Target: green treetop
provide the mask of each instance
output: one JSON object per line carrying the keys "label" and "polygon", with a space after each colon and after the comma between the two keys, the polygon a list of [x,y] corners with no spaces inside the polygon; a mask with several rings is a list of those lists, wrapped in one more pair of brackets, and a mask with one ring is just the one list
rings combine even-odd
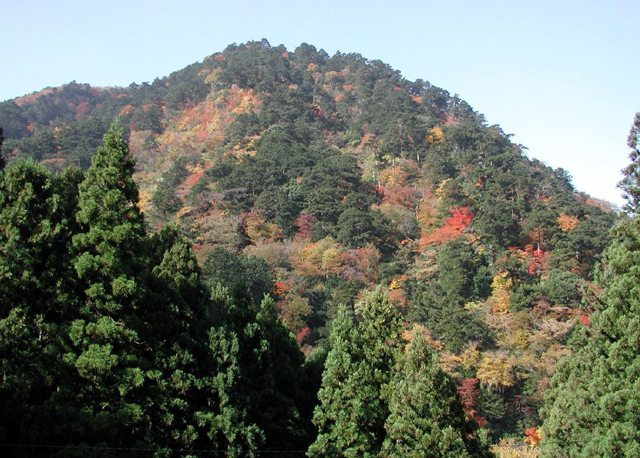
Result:
{"label": "green treetop", "polygon": [[346,309],[341,307],[332,327],[330,338],[330,348],[319,396],[320,404],[314,413],[314,421],[320,434],[309,450],[309,456],[350,457],[373,457],[378,455],[384,439],[384,424],[388,415],[387,396],[386,390],[391,376],[391,370],[397,354],[401,325],[399,315],[379,288],[358,304],[357,309],[363,320],[355,328]]}
{"label": "green treetop", "polygon": [[[605,252],[603,265],[595,279],[603,289],[599,297],[599,308],[591,317],[589,326],[582,328],[575,353],[559,361],[545,396],[543,456],[552,457],[625,457],[640,456],[640,329],[640,220],[640,216],[636,215],[616,228],[614,242]],[[639,184],[634,168],[630,166],[625,182],[631,210],[636,211],[635,197]],[[637,159],[637,151],[631,155],[633,160]],[[640,118],[636,117],[635,130]]]}
{"label": "green treetop", "polygon": [[474,432],[471,424],[466,421],[463,410],[458,398],[455,384],[440,367],[437,354],[430,349],[422,334],[416,331],[406,354],[401,359],[401,363],[390,384],[389,415],[385,425],[387,433],[380,457],[431,457],[435,458],[484,457],[491,455],[471,436]]}
{"label": "green treetop", "polygon": [[623,171],[624,176],[623,180],[619,183],[619,187],[625,191],[624,197],[627,201],[625,208],[629,211],[637,214],[640,209],[640,113],[636,113],[635,119],[628,137],[628,145],[632,150],[629,156],[632,162]]}
{"label": "green treetop", "polygon": [[3,130],[0,126],[0,171],[3,170],[5,165],[4,160],[2,156],[2,146],[4,141]]}
{"label": "green treetop", "polygon": [[328,457],[359,456],[367,441],[362,436],[359,423],[364,408],[361,399],[357,396],[359,392],[358,381],[354,376],[354,367],[362,357],[361,348],[357,341],[357,334],[351,317],[345,307],[341,306],[336,317],[333,321],[329,338],[330,344],[330,350],[327,356],[321,387],[318,393],[320,404],[315,410],[313,420],[318,429],[318,435],[316,440],[309,449],[309,457]]}

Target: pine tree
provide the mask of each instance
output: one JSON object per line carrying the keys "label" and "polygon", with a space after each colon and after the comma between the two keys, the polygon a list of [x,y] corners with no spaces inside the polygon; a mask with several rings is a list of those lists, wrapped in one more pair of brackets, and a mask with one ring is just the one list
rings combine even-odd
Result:
{"label": "pine tree", "polygon": [[385,426],[387,433],[380,457],[478,457],[491,456],[472,438],[473,428],[465,419],[463,410],[458,398],[455,385],[439,366],[437,354],[431,350],[421,333],[416,332],[406,354],[400,360],[400,368],[395,373],[389,388],[390,395],[389,404],[390,413]]}
{"label": "pine tree", "polygon": [[603,267],[597,279],[604,288],[600,298],[601,308],[590,317],[590,328],[579,341],[581,345],[576,352],[560,361],[545,396],[543,455],[551,457],[596,456],[610,457],[625,456],[640,456],[640,356],[638,344],[640,340],[640,273],[637,268],[640,263],[640,220],[637,216],[616,228],[616,238],[606,253]]}
{"label": "pine tree", "polygon": [[380,450],[385,436],[385,426],[386,419],[389,414],[388,402],[389,388],[395,362],[398,356],[402,325],[400,316],[392,303],[388,302],[382,290],[379,288],[372,292],[362,301],[356,304],[356,311],[363,317],[358,327],[363,353],[363,359],[355,369],[354,376],[360,383],[359,393],[364,409],[362,428],[362,433],[367,439],[366,456],[376,456]]}
{"label": "pine tree", "polygon": [[85,232],[74,237],[74,245],[79,252],[75,265],[78,275],[88,286],[86,293],[92,309],[107,314],[119,311],[126,303],[128,308],[136,308],[135,298],[138,287],[133,279],[139,271],[139,258],[142,239],[145,235],[143,218],[138,206],[138,189],[132,177],[134,169],[134,159],[130,157],[128,147],[122,136],[122,129],[116,119],[104,137],[104,144],[97,151],[80,187],[79,210],[77,214],[77,221],[85,227]]}
{"label": "pine tree", "polygon": [[255,451],[264,443],[265,435],[259,426],[249,420],[249,397],[242,387],[245,368],[242,351],[260,350],[254,347],[247,349],[242,346],[243,331],[255,329],[255,325],[245,309],[240,310],[229,295],[227,289],[219,285],[212,292],[210,314],[217,317],[217,323],[209,328],[206,341],[207,351],[202,363],[210,369],[204,380],[203,401],[199,406],[195,416],[204,430],[209,444],[204,443],[203,448],[210,446],[217,450],[225,450],[228,457],[256,457]]}
{"label": "pine tree", "polygon": [[307,444],[305,419],[301,418],[299,408],[301,403],[304,356],[299,348],[295,338],[277,317],[275,303],[271,297],[265,296],[256,315],[255,322],[257,331],[256,335],[260,340],[253,350],[254,355],[259,355],[258,359],[247,365],[245,378],[248,383],[249,397],[249,418],[261,427],[265,435],[265,450],[298,450]]}
{"label": "pine tree", "polygon": [[625,191],[624,197],[627,201],[626,210],[637,214],[640,210],[640,113],[636,113],[635,119],[628,137],[628,145],[632,150],[630,154],[631,163],[623,171],[624,177],[618,186]]}

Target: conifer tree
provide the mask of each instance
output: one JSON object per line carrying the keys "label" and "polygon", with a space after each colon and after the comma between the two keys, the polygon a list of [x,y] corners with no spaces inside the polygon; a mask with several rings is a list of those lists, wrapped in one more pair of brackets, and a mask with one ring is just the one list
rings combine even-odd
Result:
{"label": "conifer tree", "polygon": [[250,393],[249,406],[250,418],[263,429],[265,436],[264,450],[298,450],[307,444],[305,419],[300,416],[300,406],[302,394],[300,385],[302,381],[304,357],[299,348],[295,338],[277,317],[275,303],[271,297],[265,296],[255,317],[256,335],[260,340],[260,344],[255,347],[252,352],[260,357],[247,367],[245,377],[249,383],[248,389]]}
{"label": "conifer tree", "polygon": [[555,457],[594,456],[610,457],[625,456],[640,456],[640,354],[637,349],[640,338],[640,274],[637,268],[640,263],[640,220],[637,215],[630,221],[623,223],[615,230],[616,238],[606,253],[603,267],[596,280],[605,288],[600,297],[601,308],[590,317],[590,329],[585,329],[576,352],[560,361],[545,396],[543,456]]}
{"label": "conifer tree", "polygon": [[97,151],[79,189],[77,220],[82,230],[72,239],[76,254],[73,264],[76,270],[81,294],[77,318],[71,323],[69,332],[70,348],[63,358],[76,369],[78,378],[72,383],[65,385],[60,395],[61,401],[76,410],[75,418],[69,418],[63,422],[73,430],[81,423],[86,433],[77,439],[93,443],[105,441],[114,445],[129,445],[149,421],[147,404],[153,402],[145,396],[143,388],[148,379],[144,372],[151,367],[149,350],[144,339],[151,332],[144,316],[144,285],[139,281],[145,270],[143,259],[143,238],[145,234],[143,219],[137,206],[138,192],[132,177],[134,162],[122,137],[122,129],[116,120],[105,135],[103,145]]}
{"label": "conifer tree", "polygon": [[389,407],[390,413],[385,426],[387,433],[380,457],[398,458],[407,457],[452,457],[450,458],[491,456],[472,438],[473,428],[466,420],[453,382],[440,367],[437,354],[431,350],[421,333],[415,332],[407,352],[400,360],[400,368],[395,373],[389,387]]}
{"label": "conifer tree", "polygon": [[[640,456],[640,308],[640,215],[635,213],[631,219],[620,224],[614,231],[614,241],[605,253],[602,267],[595,279],[603,289],[598,301],[598,309],[592,314],[589,327],[584,327],[576,339],[575,352],[559,361],[545,398],[542,450],[545,457],[623,457]],[[629,210],[637,212],[634,194],[639,185],[635,168],[630,166],[625,180],[630,204]],[[637,161],[637,150],[630,154],[633,161]],[[637,130],[637,117],[632,134]]]}
{"label": "conifer tree", "polygon": [[358,420],[361,416],[362,405],[361,400],[357,398],[358,390],[358,381],[354,377],[354,369],[362,357],[361,351],[353,321],[345,306],[341,306],[332,324],[329,340],[330,349],[328,353],[322,378],[322,384],[318,394],[319,404],[314,411],[313,421],[318,429],[318,435],[316,440],[311,446],[308,453],[310,457],[328,457],[357,456],[364,442],[360,435]]}
{"label": "conifer tree", "polygon": [[356,308],[363,320],[355,328],[345,308],[341,307],[332,327],[330,338],[330,346],[321,388],[318,395],[320,404],[314,413],[314,424],[318,427],[319,435],[308,451],[310,457],[331,456],[375,457],[379,454],[385,434],[384,425],[388,415],[387,390],[397,353],[401,325],[399,316],[393,305],[387,301],[380,288],[368,295]]}
{"label": "conifer tree", "polygon": [[0,171],[2,171],[4,169],[5,165],[4,159],[2,155],[2,147],[4,140],[2,127],[0,127]]}
{"label": "conifer tree", "polygon": [[632,127],[628,137],[628,145],[632,150],[630,154],[631,163],[623,171],[624,177],[618,186],[625,191],[624,197],[627,201],[626,210],[634,213],[638,213],[640,209],[640,113],[636,113]]}
{"label": "conifer tree", "polygon": [[73,312],[73,282],[65,280],[73,277],[69,249],[74,228],[73,215],[77,198],[77,189],[80,175],[73,169],[53,178],[45,167],[32,161],[19,160],[12,163],[0,177],[0,403],[2,410],[0,425],[0,442],[29,442],[37,438],[46,438],[53,427],[50,416],[51,411],[40,406],[49,403],[56,392],[56,383],[64,370],[58,362],[65,330],[64,323]]}
{"label": "conifer tree", "polygon": [[358,327],[363,354],[363,359],[354,371],[354,378],[360,382],[359,394],[364,410],[361,426],[363,436],[367,438],[366,454],[370,456],[376,456],[380,450],[385,436],[385,430],[384,426],[389,412],[388,403],[389,387],[395,362],[398,356],[402,325],[400,316],[393,304],[388,301],[382,290],[378,288],[356,305],[356,311],[363,317]]}

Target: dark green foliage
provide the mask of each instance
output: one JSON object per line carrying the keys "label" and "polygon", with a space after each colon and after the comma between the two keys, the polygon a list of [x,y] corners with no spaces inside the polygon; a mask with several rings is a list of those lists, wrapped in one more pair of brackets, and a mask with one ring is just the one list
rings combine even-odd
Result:
{"label": "dark green foliage", "polygon": [[435,338],[441,341],[447,351],[460,352],[469,342],[478,342],[486,344],[492,342],[493,338],[492,332],[479,317],[466,310],[460,302],[452,298],[444,296],[441,289],[437,285],[417,296],[412,300],[410,318],[420,323],[424,323]]}
{"label": "dark green foliage", "polygon": [[[0,359],[2,363],[0,441],[18,444],[45,444],[55,447],[151,448],[161,455],[170,450],[226,450],[229,456],[253,456],[256,449],[299,449],[307,446],[312,402],[305,390],[311,387],[303,370],[303,358],[293,337],[276,318],[273,301],[265,300],[257,313],[241,295],[232,301],[217,289],[210,300],[190,245],[181,236],[178,228],[170,225],[149,238],[137,206],[138,192],[132,179],[133,163],[119,126],[114,123],[85,176],[70,168],[57,177],[36,163],[16,161],[1,175],[0,248]],[[245,265],[252,284],[259,285],[261,263],[249,258]]]}
{"label": "dark green foliage", "polygon": [[5,166],[5,161],[2,154],[2,146],[4,142],[3,130],[1,126],[0,129],[0,170],[1,172],[4,168]]}
{"label": "dark green foliage", "polygon": [[440,368],[437,355],[428,345],[423,336],[418,332],[414,334],[406,355],[402,358],[388,389],[390,394],[389,405],[390,414],[385,425],[387,434],[379,457],[490,457],[489,452],[479,444],[474,435],[474,428],[466,419],[458,397],[455,384]]}
{"label": "dark green foliage", "polygon": [[358,345],[356,332],[353,322],[345,307],[341,307],[333,322],[329,338],[330,346],[322,378],[322,384],[317,396],[321,405],[315,409],[313,420],[318,430],[318,437],[309,450],[309,457],[338,457],[351,455],[355,456],[360,455],[366,450],[371,454],[368,443],[371,439],[360,431],[364,407],[360,398],[356,398],[355,394],[360,392],[359,383],[354,376],[354,371],[358,363],[362,358],[361,349]]}
{"label": "dark green foliage", "polygon": [[283,46],[271,47],[267,39],[260,41],[249,42],[245,44],[228,46],[223,53],[226,58],[220,78],[221,82],[229,85],[235,84],[243,88],[254,88],[259,91],[269,92],[273,91],[278,83],[298,83],[292,76],[293,73],[289,61],[282,55],[286,50]]}
{"label": "dark green foliage", "polygon": [[567,270],[576,270],[590,279],[593,278],[593,266],[601,260],[601,254],[612,240],[608,231],[614,224],[617,216],[612,212],[606,212],[598,208],[590,208],[573,231],[566,233],[557,242],[553,255],[560,266]]}
{"label": "dark green foliage", "polygon": [[549,272],[548,276],[542,283],[540,287],[540,294],[549,300],[553,304],[568,306],[575,306],[579,304],[581,297],[579,291],[581,280],[579,276],[573,273],[558,269],[554,269]]}
{"label": "dark green foliage", "polygon": [[591,316],[591,327],[588,331],[588,336],[572,355],[560,361],[545,397],[544,448],[545,456],[601,456],[605,457],[626,456],[636,456],[640,451],[640,437],[638,433],[639,404],[637,383],[640,366],[637,349],[638,333],[638,286],[640,282],[636,267],[640,261],[640,233],[639,220],[635,218],[617,228],[615,241],[606,253],[604,266],[597,279],[604,289],[600,299],[600,309]]}
{"label": "dark green foliage", "polygon": [[330,337],[330,349],[327,359],[321,387],[318,396],[320,403],[314,414],[314,423],[318,428],[318,437],[309,450],[309,456],[326,456],[330,457],[349,456],[375,457],[379,453],[384,437],[384,423],[389,413],[386,397],[386,389],[391,377],[391,368],[397,354],[400,328],[399,316],[391,304],[387,302],[381,291],[377,289],[356,307],[363,320],[355,328],[345,306],[340,308],[332,326]]}
{"label": "dark green foliage", "polygon": [[74,289],[72,264],[69,249],[75,225],[73,219],[77,197],[79,177],[71,171],[55,180],[44,167],[36,163],[19,161],[11,164],[0,178],[0,312],[0,366],[2,370],[0,388],[2,411],[0,426],[0,441],[14,443],[20,439],[32,443],[47,438],[54,427],[50,416],[57,406],[48,402],[49,398],[56,395],[58,381],[69,372],[59,360],[63,345],[61,338],[64,332],[63,323],[74,316]]}
{"label": "dark green foliage", "polygon": [[636,113],[635,119],[628,137],[628,145],[632,150],[630,154],[631,164],[626,167],[623,171],[625,178],[619,183],[619,187],[626,193],[622,196],[627,200],[626,210],[637,214],[640,207],[640,118],[640,113]]}
{"label": "dark green foliage", "polygon": [[490,342],[492,338],[490,331],[478,317],[463,308],[467,302],[484,299],[489,295],[491,276],[484,256],[477,254],[472,246],[460,239],[444,244],[438,254],[437,262],[438,268],[437,277],[429,279],[428,283],[411,282],[408,289],[412,301],[410,305],[410,318],[425,324],[435,338],[442,341],[447,350],[459,352],[468,342]]}
{"label": "dark green foliage", "polygon": [[[574,352],[560,361],[545,396],[543,456],[566,457],[583,456],[620,457],[640,456],[640,402],[638,381],[640,377],[640,360],[638,349],[640,338],[640,275],[637,267],[640,263],[640,218],[636,212],[638,178],[634,173],[635,163],[627,168],[624,186],[629,202],[627,210],[634,212],[633,217],[615,228],[613,242],[605,252],[603,263],[595,279],[602,289],[588,327],[580,332]],[[636,117],[629,144],[634,150],[631,155],[634,163],[637,158],[635,138],[640,117]]]}
{"label": "dark green foliage", "polygon": [[25,118],[19,106],[13,101],[7,101],[0,103],[0,121],[7,139],[18,139],[29,136],[29,133],[27,126],[28,122]]}
{"label": "dark green foliage", "polygon": [[438,253],[439,282],[445,294],[449,297],[465,302],[476,299],[484,299],[489,295],[491,278],[487,270],[487,263],[483,256],[477,254],[473,246],[459,239],[444,244]]}
{"label": "dark green foliage", "polygon": [[310,417],[302,417],[300,409],[305,396],[301,386],[305,376],[303,369],[304,358],[292,334],[278,321],[273,300],[266,297],[262,302],[256,317],[257,333],[253,338],[260,337],[260,343],[251,346],[254,355],[259,355],[254,368],[250,362],[247,366],[245,377],[249,385],[249,418],[262,427],[265,438],[265,449],[270,450],[298,450],[308,444],[307,435],[310,429]]}
{"label": "dark green foliage", "polygon": [[[455,385],[439,367],[437,355],[430,351],[421,337],[415,337],[407,356],[403,356],[399,332],[401,328],[398,314],[378,289],[355,307],[362,319],[356,326],[346,307],[340,307],[332,325],[329,341],[330,348],[325,365],[321,387],[318,396],[320,403],[314,414],[314,422],[318,428],[318,437],[309,449],[308,456],[344,457],[408,456],[490,456],[472,437],[473,427],[466,422],[462,407],[458,400]],[[396,360],[399,365],[394,372]]]}
{"label": "dark green foliage", "polygon": [[246,295],[249,300],[256,305],[260,303],[265,295],[270,293],[273,288],[274,276],[264,260],[253,256],[248,258],[241,254],[232,253],[221,247],[216,247],[207,256],[203,264],[203,281],[212,289],[219,285],[223,285],[236,292]]}

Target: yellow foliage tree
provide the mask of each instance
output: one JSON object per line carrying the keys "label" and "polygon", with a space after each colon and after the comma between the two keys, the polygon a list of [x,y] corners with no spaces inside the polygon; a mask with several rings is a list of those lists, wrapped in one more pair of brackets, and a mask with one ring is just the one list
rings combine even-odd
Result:
{"label": "yellow foliage tree", "polygon": [[426,137],[426,139],[429,143],[434,144],[438,144],[443,142],[444,140],[444,134],[442,130],[439,126],[436,126],[429,131],[430,132]]}
{"label": "yellow foliage tree", "polygon": [[560,228],[564,232],[569,232],[575,229],[578,224],[579,224],[579,220],[577,216],[569,216],[564,213],[561,213],[556,220]]}
{"label": "yellow foliage tree", "polygon": [[509,310],[509,302],[511,294],[510,290],[512,283],[508,276],[508,272],[501,272],[496,275],[493,280],[491,286],[492,294],[489,300],[492,307],[492,312],[499,314],[506,314]]}
{"label": "yellow foliage tree", "polygon": [[515,363],[513,358],[501,352],[486,352],[483,356],[478,368],[476,375],[483,385],[488,386],[501,388],[513,386],[515,383],[515,377],[513,371]]}

